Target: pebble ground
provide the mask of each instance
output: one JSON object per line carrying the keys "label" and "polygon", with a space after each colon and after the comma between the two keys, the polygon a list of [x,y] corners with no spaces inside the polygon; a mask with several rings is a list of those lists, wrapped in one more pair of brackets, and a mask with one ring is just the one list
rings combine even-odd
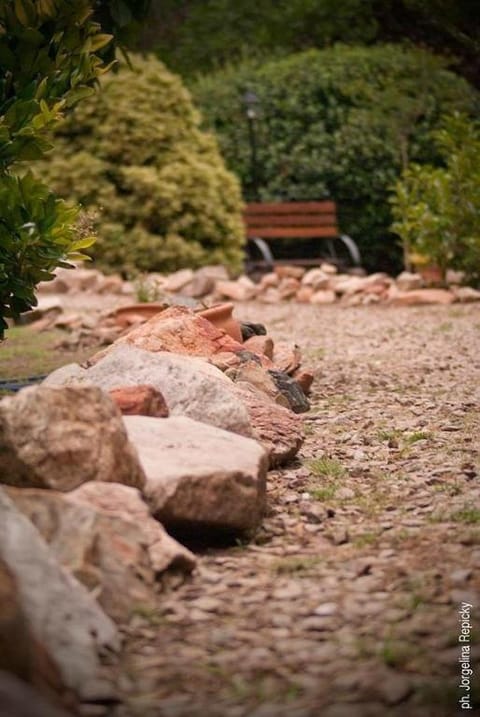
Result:
{"label": "pebble ground", "polygon": [[174,578],[164,586],[156,612],[135,614],[124,630],[126,641],[119,683],[125,702],[114,710],[115,717],[416,717],[448,717],[461,713],[459,700],[467,695],[475,714],[475,675],[470,681],[470,691],[460,687],[459,608],[468,602],[474,631],[469,636],[471,666],[479,683],[480,551],[480,307],[476,305],[398,309],[383,307],[353,308],[249,304],[237,305],[236,317],[265,323],[274,339],[299,343],[303,350],[305,363],[316,371],[311,410],[305,417],[307,438],[296,462],[268,475],[268,514],[258,532],[248,539],[200,550],[198,571],[190,581],[177,585]]}

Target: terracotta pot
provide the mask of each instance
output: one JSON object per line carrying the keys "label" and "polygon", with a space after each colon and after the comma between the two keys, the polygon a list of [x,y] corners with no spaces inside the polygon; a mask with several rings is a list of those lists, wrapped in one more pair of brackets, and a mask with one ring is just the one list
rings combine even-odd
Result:
{"label": "terracotta pot", "polygon": [[113,313],[116,321],[120,326],[126,326],[148,320],[160,312],[166,309],[168,305],[161,303],[155,303],[137,303],[117,308]]}
{"label": "terracotta pot", "polygon": [[243,343],[243,341],[240,324],[233,318],[232,313],[235,306],[231,303],[223,303],[208,308],[199,312],[199,315],[206,319],[219,328],[223,329],[227,334],[240,343]]}
{"label": "terracotta pot", "polygon": [[435,285],[442,284],[444,280],[443,272],[439,266],[435,265],[427,265],[417,269],[418,271],[427,285]]}

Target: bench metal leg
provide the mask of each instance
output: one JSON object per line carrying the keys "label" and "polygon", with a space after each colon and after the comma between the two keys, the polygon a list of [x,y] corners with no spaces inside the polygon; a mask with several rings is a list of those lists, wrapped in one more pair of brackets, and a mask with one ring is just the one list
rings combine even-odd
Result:
{"label": "bench metal leg", "polygon": [[266,241],[260,238],[250,238],[249,241],[255,245],[259,251],[263,259],[266,263],[269,269],[273,271],[274,263],[274,258],[272,253],[270,247]]}
{"label": "bench metal leg", "polygon": [[356,244],[352,238],[347,235],[343,234],[338,237],[344,244],[347,248],[354,264],[357,266],[361,266],[361,255],[359,250]]}

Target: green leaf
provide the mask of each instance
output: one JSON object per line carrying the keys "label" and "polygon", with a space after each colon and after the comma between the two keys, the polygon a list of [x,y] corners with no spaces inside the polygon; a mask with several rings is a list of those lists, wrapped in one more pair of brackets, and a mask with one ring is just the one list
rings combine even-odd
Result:
{"label": "green leaf", "polygon": [[94,53],[101,49],[107,45],[113,40],[113,36],[109,34],[98,34],[89,38],[89,46],[90,44],[89,50]]}
{"label": "green leaf", "polygon": [[97,239],[96,235],[92,235],[73,242],[72,245],[72,250],[75,251],[79,249],[83,249],[88,248],[94,244]]}
{"label": "green leaf", "polygon": [[82,86],[84,87],[78,87],[69,91],[66,96],[66,104],[69,109],[78,102],[85,98],[90,96],[95,93],[95,89],[88,87]]}
{"label": "green leaf", "polygon": [[35,8],[30,0],[14,0],[14,5],[15,13],[20,23],[25,27],[34,24],[36,16]]}

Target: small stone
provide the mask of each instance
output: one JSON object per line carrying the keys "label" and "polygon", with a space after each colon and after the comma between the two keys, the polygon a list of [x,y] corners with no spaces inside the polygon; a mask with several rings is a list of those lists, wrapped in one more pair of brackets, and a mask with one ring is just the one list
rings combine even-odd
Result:
{"label": "small stone", "polygon": [[221,601],[217,599],[206,597],[202,597],[190,603],[192,607],[205,612],[217,612],[221,605]]}
{"label": "small stone", "polygon": [[297,582],[291,582],[287,584],[274,590],[272,594],[272,599],[283,600],[295,599],[303,595],[303,589]]}
{"label": "small stone", "polygon": [[459,568],[450,573],[449,577],[452,582],[456,583],[460,583],[467,582],[471,578],[472,574],[472,569],[461,569]]}
{"label": "small stone", "polygon": [[314,292],[315,291],[329,289],[331,276],[319,268],[315,268],[310,270],[305,273],[302,279],[302,285],[303,287],[307,286],[312,288]]}
{"label": "small stone", "polygon": [[310,392],[311,387],[315,377],[311,371],[301,369],[297,369],[292,375],[295,380],[299,385],[305,395],[308,396]]}
{"label": "small stone", "polygon": [[310,303],[311,298],[314,293],[313,287],[309,286],[301,286],[297,292],[295,296],[297,302],[302,303]]}
{"label": "small stone", "polygon": [[390,299],[390,304],[396,306],[432,305],[447,305],[453,303],[455,300],[455,294],[445,289],[419,289],[406,292],[399,292]]}
{"label": "small stone", "polygon": [[268,336],[264,335],[264,336],[255,335],[244,341],[244,348],[256,354],[263,354],[273,361],[274,345],[272,338]]}
{"label": "small stone", "polygon": [[[215,293],[223,297],[237,301],[247,301],[255,297],[257,290],[256,285],[245,277],[242,277],[236,281],[217,281],[215,284]],[[242,278],[247,279],[249,283],[245,281],[241,281]]]}
{"label": "small stone", "polygon": [[281,299],[288,299],[294,297],[301,286],[299,280],[292,277],[286,277],[282,279],[278,288],[280,295]]}
{"label": "small stone", "polygon": [[126,386],[110,389],[108,393],[116,404],[123,415],[142,415],[156,417],[168,417],[169,413],[168,407],[162,394],[151,385],[140,384],[135,386]]}
{"label": "small stone", "polygon": [[274,288],[267,288],[264,292],[258,295],[258,300],[263,303],[274,304],[281,302],[281,297],[278,289]]}
{"label": "small stone", "polygon": [[456,300],[462,303],[467,303],[480,301],[480,291],[470,287],[454,287],[454,293]]}
{"label": "small stone", "polygon": [[331,602],[329,603],[325,603],[321,604],[314,609],[314,614],[321,617],[327,617],[335,615],[338,611],[338,604]]}
{"label": "small stone", "polygon": [[325,289],[326,290],[321,290],[317,291],[312,295],[310,299],[310,303],[318,305],[323,304],[331,304],[335,303],[336,299],[336,295],[334,291]]}
{"label": "small stone", "polygon": [[378,688],[385,702],[390,705],[395,705],[404,701],[411,693],[413,689],[409,679],[403,675],[393,673],[388,675],[382,675],[381,679],[378,680]]}
{"label": "small stone", "polygon": [[277,265],[274,270],[277,275],[280,279],[287,277],[294,278],[300,280],[303,276],[306,270],[302,267],[291,265]]}
{"label": "small stone", "polygon": [[408,291],[421,288],[423,284],[422,278],[420,274],[416,274],[409,272],[405,271],[397,276],[396,281],[397,288],[401,291]]}
{"label": "small stone", "polygon": [[257,287],[262,291],[268,288],[277,287],[280,282],[280,278],[275,272],[271,272],[264,275],[261,279]]}
{"label": "small stone", "polygon": [[173,273],[168,276],[164,286],[165,291],[173,293],[179,292],[182,289],[194,279],[194,273],[192,269],[183,269]]}

